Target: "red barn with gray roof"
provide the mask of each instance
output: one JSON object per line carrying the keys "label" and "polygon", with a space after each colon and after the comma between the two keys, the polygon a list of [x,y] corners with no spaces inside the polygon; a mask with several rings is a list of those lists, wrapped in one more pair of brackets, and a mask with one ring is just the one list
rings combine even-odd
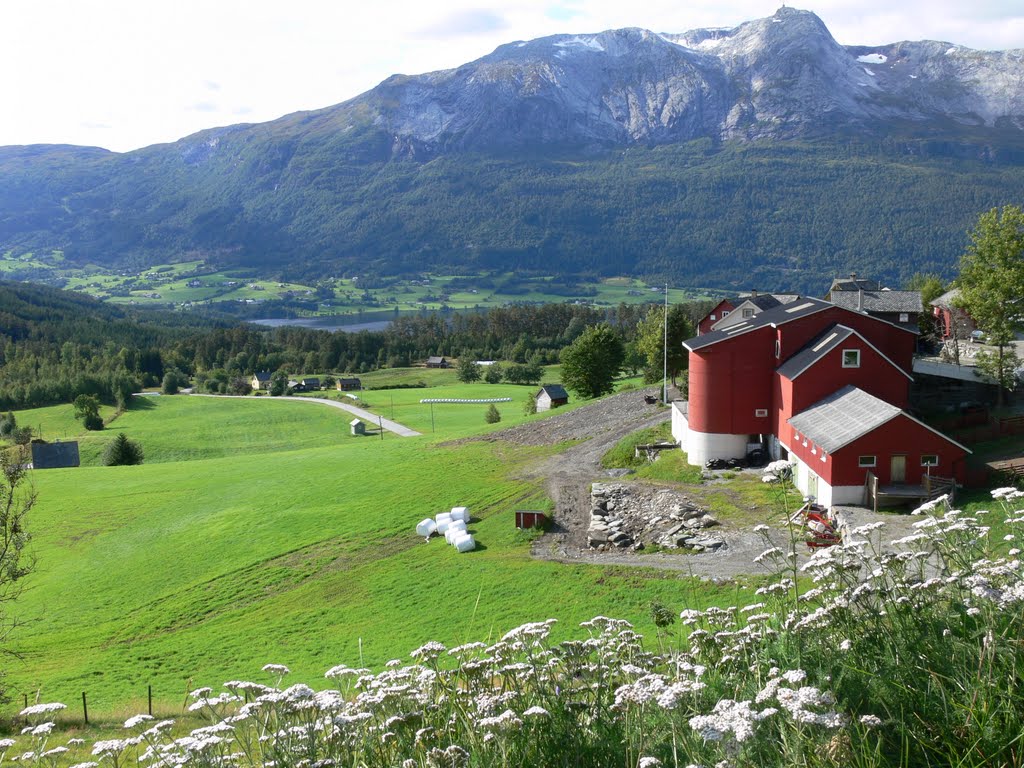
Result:
{"label": "red barn with gray roof", "polygon": [[[916,330],[819,299],[801,297],[684,342],[689,352],[689,402],[673,407],[673,433],[694,465],[702,465],[709,459],[744,457],[752,443],[767,444],[772,457],[788,456],[798,461],[798,485],[827,504],[859,501],[868,467],[859,457],[875,456],[874,473],[882,482],[918,483],[923,471],[963,480],[966,449],[907,415]],[[840,445],[827,437],[839,425],[857,437]],[[858,407],[870,402],[879,420],[857,420]],[[820,442],[801,432],[797,440],[797,426],[810,427]],[[827,421],[826,413],[843,417]]]}

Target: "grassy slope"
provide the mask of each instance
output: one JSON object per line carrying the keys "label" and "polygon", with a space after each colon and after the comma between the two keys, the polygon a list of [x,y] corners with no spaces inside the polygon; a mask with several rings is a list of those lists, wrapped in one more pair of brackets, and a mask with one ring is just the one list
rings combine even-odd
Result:
{"label": "grassy slope", "polygon": [[[566,633],[579,621],[601,613],[625,617],[649,631],[648,602],[658,598],[676,610],[689,602],[736,604],[735,587],[696,587],[672,574],[541,563],[529,558],[527,537],[512,527],[512,510],[541,502],[538,488],[511,478],[522,461],[536,455],[497,445],[440,446],[428,439],[324,439],[301,413],[344,426],[348,415],[318,405],[182,398],[164,399],[121,417],[154,459],[141,467],[54,470],[34,475],[40,501],[31,518],[40,569],[16,610],[29,623],[16,637],[25,660],[8,665],[11,694],[42,690],[42,699],[73,701],[86,689],[94,712],[112,711],[153,684],[157,701],[178,702],[191,678],[196,685],[255,675],[265,662],[287,663],[304,679],[313,680],[332,664],[360,662],[379,665],[431,639],[452,643],[495,637],[520,622],[558,616]],[[459,556],[440,539],[425,543],[411,530],[419,519],[457,504],[468,504],[480,520],[470,526],[483,546],[476,553]],[[252,420],[272,419],[278,408],[295,412],[293,442],[302,450],[283,450],[279,442],[245,439],[246,419],[237,409],[252,406]],[[173,462],[171,442],[191,443],[202,435],[223,437],[225,457]]]}

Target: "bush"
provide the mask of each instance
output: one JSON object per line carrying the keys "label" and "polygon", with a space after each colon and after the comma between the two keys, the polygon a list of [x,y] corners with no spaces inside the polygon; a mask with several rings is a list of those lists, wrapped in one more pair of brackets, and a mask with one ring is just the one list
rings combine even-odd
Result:
{"label": "bush", "polygon": [[17,445],[26,445],[30,443],[33,436],[33,432],[32,427],[15,428],[10,436]]}
{"label": "bush", "polygon": [[143,463],[144,454],[140,445],[136,442],[128,439],[124,433],[119,433],[116,438],[106,445],[102,457],[103,466],[136,465]]}
{"label": "bush", "polygon": [[523,401],[523,413],[526,415],[532,415],[537,413],[537,405],[536,398],[532,393]]}
{"label": "bush", "polygon": [[497,423],[501,421],[501,415],[495,404],[491,403],[486,411],[485,418],[486,423],[491,424]]}
{"label": "bush", "polygon": [[17,427],[15,416],[13,412],[8,412],[7,414],[0,416],[0,437],[7,438],[12,436]]}
{"label": "bush", "polygon": [[103,419],[97,414],[90,414],[85,415],[83,418],[83,424],[86,430],[91,431],[101,431],[104,427]]}
{"label": "bush", "polygon": [[484,376],[485,382],[489,384],[497,384],[501,382],[503,374],[503,370],[499,363],[494,363],[487,367]]}

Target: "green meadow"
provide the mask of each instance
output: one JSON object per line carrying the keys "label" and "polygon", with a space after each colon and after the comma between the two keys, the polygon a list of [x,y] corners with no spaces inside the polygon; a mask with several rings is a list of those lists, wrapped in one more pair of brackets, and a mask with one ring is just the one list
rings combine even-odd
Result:
{"label": "green meadow", "polygon": [[[38,569],[13,611],[22,624],[11,644],[22,656],[5,664],[9,694],[73,704],[87,691],[92,717],[113,716],[152,687],[159,707],[179,707],[187,688],[255,677],[267,662],[288,664],[298,679],[313,682],[338,662],[377,668],[432,639],[451,645],[473,640],[493,640],[519,623],[557,617],[562,636],[571,636],[579,622],[600,614],[626,618],[654,637],[649,604],[656,599],[676,611],[688,606],[739,604],[751,597],[743,586],[708,586],[667,571],[547,563],[529,557],[531,534],[513,528],[514,509],[549,507],[541,486],[519,479],[524,466],[555,449],[526,449],[503,443],[448,443],[449,438],[484,430],[483,406],[435,411],[436,433],[414,438],[348,436],[349,413],[311,403],[178,396],[139,399],[103,432],[82,436],[83,467],[33,473],[38,502],[29,519]],[[460,556],[440,538],[426,542],[413,531],[417,521],[457,505],[470,506],[479,549]],[[385,417],[395,396],[395,418],[417,429],[430,422],[418,398],[448,396],[446,388],[363,392]],[[103,442],[120,431],[141,442],[147,463],[133,467],[92,466]],[[68,429],[67,413],[59,407],[18,414]],[[503,413],[502,426],[545,416],[524,416],[518,396]],[[451,396],[474,397],[502,386],[451,387]]]}

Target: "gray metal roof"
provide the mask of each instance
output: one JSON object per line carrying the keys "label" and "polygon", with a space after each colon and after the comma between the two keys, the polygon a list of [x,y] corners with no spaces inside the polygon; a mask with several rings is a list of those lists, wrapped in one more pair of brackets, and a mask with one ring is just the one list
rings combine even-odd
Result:
{"label": "gray metal roof", "polygon": [[854,333],[852,329],[836,324],[831,326],[825,331],[806,345],[802,350],[791,357],[777,369],[778,373],[788,379],[792,380],[809,367],[833,350]]}
{"label": "gray metal roof", "polygon": [[557,399],[568,399],[568,394],[562,385],[558,384],[547,384],[541,386],[541,390],[547,393],[552,400]]}
{"label": "gray metal roof", "polygon": [[790,302],[761,312],[723,330],[713,330],[700,336],[683,341],[683,346],[692,351],[703,348],[732,337],[765,327],[778,325],[823,311],[833,306],[824,300],[807,297],[799,297]]}
{"label": "gray metal roof", "polygon": [[900,414],[901,409],[855,387],[848,385],[788,420],[789,424],[801,435],[805,436],[826,452],[832,453],[881,426]]}
{"label": "gray metal roof", "polygon": [[843,291],[833,291],[831,297],[832,303],[838,306],[855,311],[876,312],[921,313],[923,309],[920,291],[893,291],[889,290],[871,291]]}

